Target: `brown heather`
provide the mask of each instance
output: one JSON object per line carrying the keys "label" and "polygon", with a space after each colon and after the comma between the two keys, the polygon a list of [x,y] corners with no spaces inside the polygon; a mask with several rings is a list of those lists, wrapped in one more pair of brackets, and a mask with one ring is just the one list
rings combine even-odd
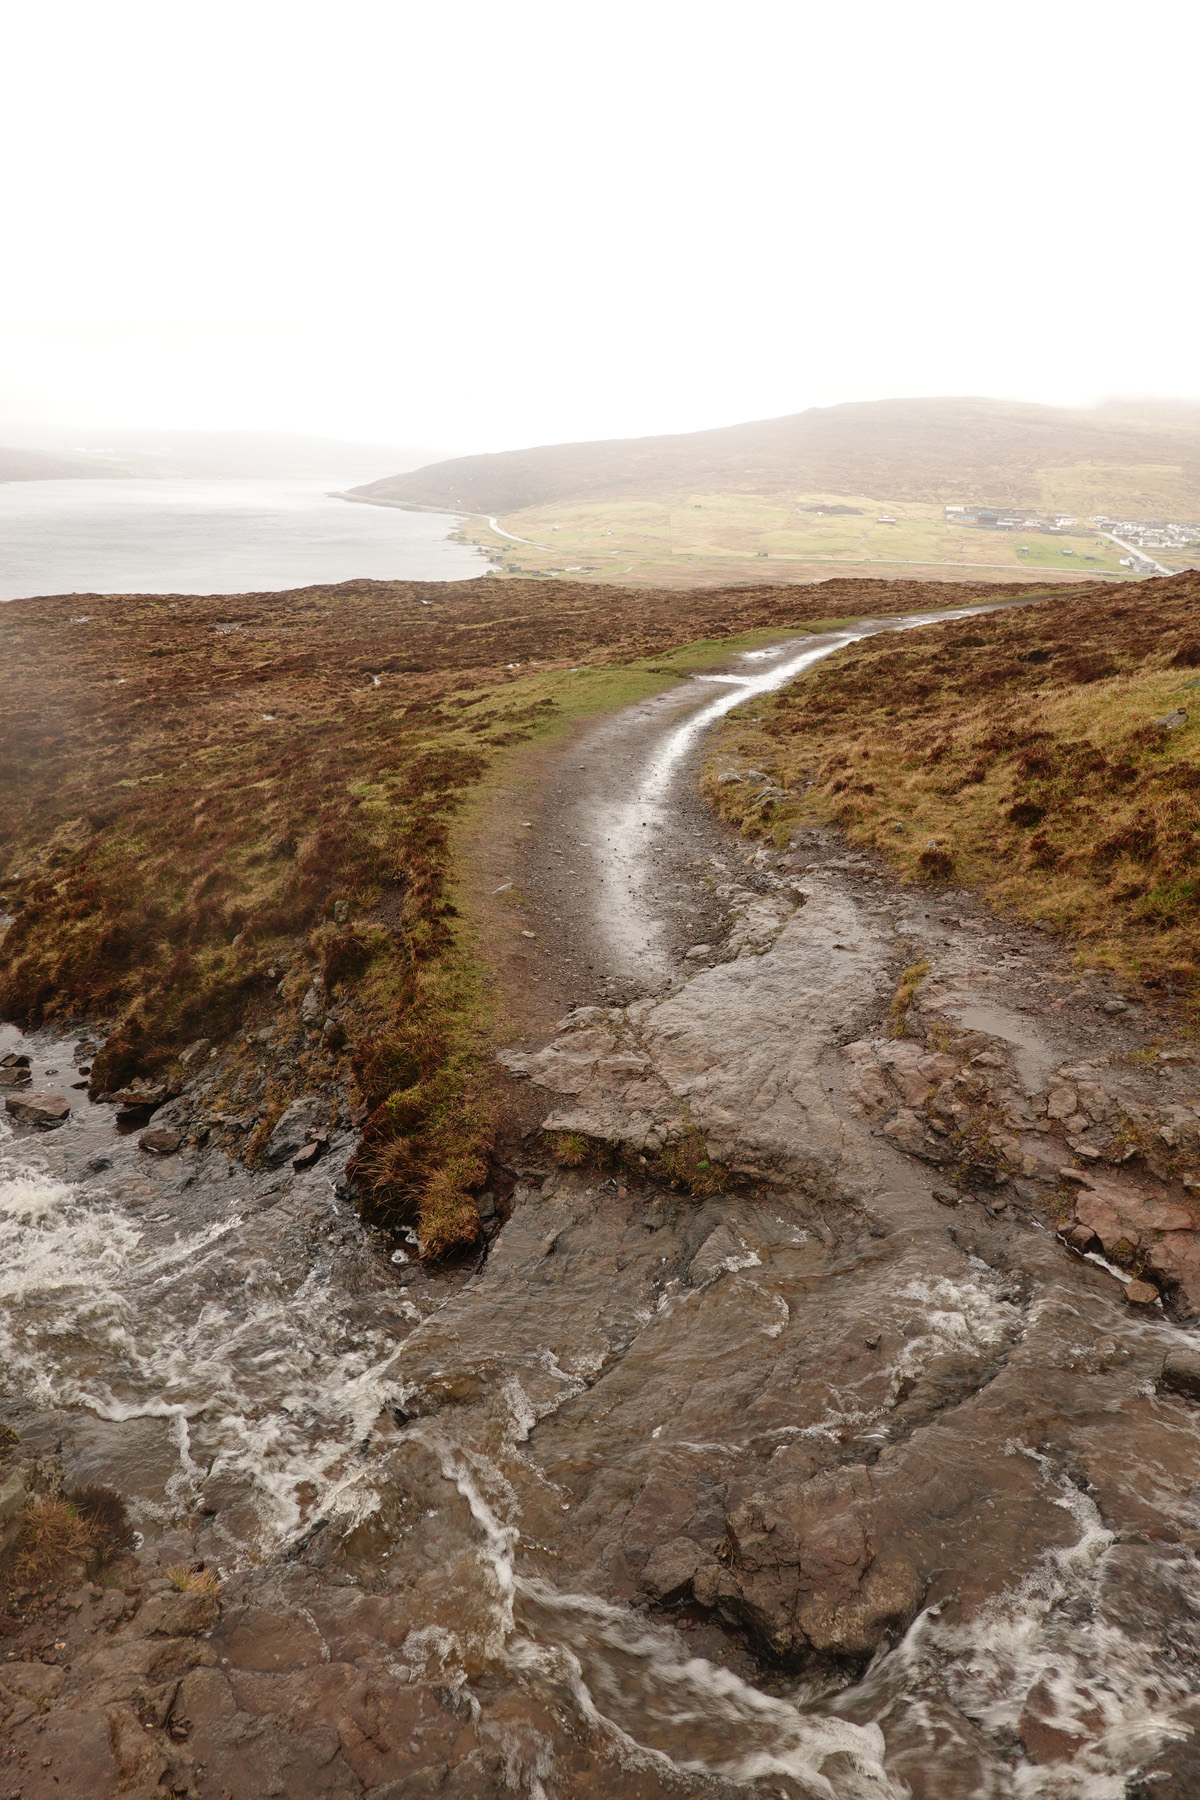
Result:
{"label": "brown heather", "polygon": [[[1197,1012],[1200,950],[1200,572],[1113,589],[1082,589],[993,615],[862,642],[840,653],[766,707],[760,726],[734,716],[709,762],[705,787],[724,814],[751,832],[783,841],[805,819],[834,822],[854,841],[884,853],[909,878],[981,888],[995,903],[1075,935],[1083,959],[1143,982]],[[733,760],[763,770],[795,797],[762,813],[750,783],[716,780]],[[1191,714],[1178,730],[1154,723],[1178,709]]]}
{"label": "brown heather", "polygon": [[856,611],[899,611],[996,592],[935,584],[840,581],[809,588],[754,587],[689,594],[489,578],[461,584],[356,582],[284,593],[224,597],[68,596],[0,606],[0,896],[16,919],[0,942],[0,1015],[30,1028],[44,1023],[103,1024],[111,1033],[91,1076],[95,1093],[171,1070],[182,1049],[201,1037],[226,1048],[230,1095],[257,1055],[243,1033],[293,1017],[313,976],[321,973],[344,1024],[271,1081],[253,1147],[259,1148],[284,1105],[302,1091],[346,1092],[364,1135],[351,1171],[366,1216],[387,1224],[416,1221],[428,1254],[474,1239],[479,1225],[471,1191],[483,1182],[496,1111],[486,984],[451,904],[450,830],[457,808],[497,755],[553,721],[556,703],[538,691],[538,677],[552,668],[628,663],[692,641]]}

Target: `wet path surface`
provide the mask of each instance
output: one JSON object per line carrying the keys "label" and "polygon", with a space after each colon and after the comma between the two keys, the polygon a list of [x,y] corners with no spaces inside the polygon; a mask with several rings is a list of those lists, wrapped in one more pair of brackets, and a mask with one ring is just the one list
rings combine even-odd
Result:
{"label": "wet path surface", "polygon": [[[819,832],[772,859],[714,833],[691,797],[691,762],[705,723],[755,690],[713,680],[602,723],[567,747],[525,857],[536,941],[568,947],[622,1005],[580,1006],[554,1038],[507,1059],[542,1098],[548,1127],[619,1146],[618,1170],[557,1169],[532,1150],[502,1181],[503,1227],[478,1267],[432,1278],[370,1241],[333,1189],[334,1151],[311,1172],[249,1176],[214,1153],[152,1161],[84,1100],[57,1132],[15,1132],[2,1146],[0,1273],[8,1298],[3,1382],[11,1417],[37,1441],[60,1440],[72,1479],[109,1479],[130,1494],[150,1562],[215,1557],[226,1575],[222,1617],[160,1706],[162,1783],[199,1796],[586,1796],[747,1795],[857,1799],[1182,1796],[1198,1790],[1190,1731],[1200,1719],[1200,1438],[1195,1402],[1159,1383],[1165,1356],[1194,1342],[1178,1310],[1131,1306],[1107,1256],[1074,1254],[1053,1229],[1059,1163],[1104,1169],[1105,1093],[1127,1079],[1200,1130],[1187,1061],[1158,1072],[1119,1062],[1145,1035],[1071,1001],[1052,947],[977,914],[966,895],[931,902]],[[113,1665],[82,1646],[55,1704],[94,1757],[79,1793],[115,1794]],[[999,1185],[949,1167],[933,1124],[987,1083],[1024,1173]],[[731,1173],[720,1191],[695,1199],[663,1179],[664,1157],[696,1131]],[[898,972],[920,952],[933,968],[901,1044],[883,1030]],[[63,1792],[61,1768],[30,1760],[22,1800]],[[36,1044],[39,1086],[64,1067],[62,1047]],[[763,677],[788,679],[789,644]],[[1072,1153],[1093,1135],[1097,1161]]]}

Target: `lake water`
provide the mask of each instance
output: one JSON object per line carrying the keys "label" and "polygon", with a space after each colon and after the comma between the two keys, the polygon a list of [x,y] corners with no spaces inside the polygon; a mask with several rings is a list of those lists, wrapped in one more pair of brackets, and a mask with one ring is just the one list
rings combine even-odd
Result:
{"label": "lake water", "polygon": [[476,548],[447,541],[459,520],[448,515],[410,512],[335,499],[336,481],[144,479],[108,479],[0,483],[0,600],[67,593],[232,593],[283,589],[355,578],[457,580],[486,573],[488,561]]}

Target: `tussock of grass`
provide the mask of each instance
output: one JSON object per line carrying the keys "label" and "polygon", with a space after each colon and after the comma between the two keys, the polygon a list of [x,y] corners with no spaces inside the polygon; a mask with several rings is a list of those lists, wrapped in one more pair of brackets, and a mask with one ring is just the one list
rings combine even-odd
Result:
{"label": "tussock of grass", "polygon": [[219,1576],[215,1570],[188,1564],[169,1565],[165,1573],[173,1590],[183,1593],[197,1593],[214,1596],[220,1591],[221,1584]]}
{"label": "tussock of grass", "polygon": [[729,1185],[729,1171],[710,1158],[706,1143],[699,1132],[692,1129],[661,1151],[655,1162],[655,1173],[672,1185],[678,1185],[694,1196],[701,1197],[723,1191]]}
{"label": "tussock of grass", "polygon": [[608,1146],[577,1132],[564,1131],[545,1134],[546,1148],[553,1159],[560,1167],[572,1169],[589,1165],[602,1168],[611,1154]]}
{"label": "tussock of grass", "polygon": [[[752,833],[783,841],[806,819],[834,823],[854,841],[885,854],[908,880],[953,881],[982,889],[997,903],[1076,935],[1089,959],[1195,1005],[1200,964],[1200,575],[1191,573],[1126,589],[1077,592],[1025,608],[860,643],[838,654],[778,698],[759,728],[740,721],[725,732],[705,785],[718,809]],[[717,757],[723,767],[739,757],[764,770],[793,796],[760,821],[742,784],[716,782]],[[1192,714],[1180,730],[1154,723],[1178,707]]]}
{"label": "tussock of grass", "polygon": [[25,1513],[13,1560],[14,1573],[21,1581],[35,1583],[44,1580],[68,1560],[85,1558],[92,1547],[92,1533],[88,1523],[71,1503],[61,1497],[42,1499],[31,1505]]}
{"label": "tussock of grass", "polygon": [[26,1509],[11,1554],[11,1567],[17,1581],[36,1584],[53,1576],[70,1560],[104,1559],[130,1549],[134,1540],[122,1499],[113,1490],[93,1484],[66,1495],[49,1495],[34,1500]]}

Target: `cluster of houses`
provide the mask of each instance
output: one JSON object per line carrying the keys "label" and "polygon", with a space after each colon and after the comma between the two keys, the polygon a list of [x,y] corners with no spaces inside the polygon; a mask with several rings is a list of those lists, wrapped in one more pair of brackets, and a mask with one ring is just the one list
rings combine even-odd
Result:
{"label": "cluster of houses", "polygon": [[1137,548],[1185,549],[1200,544],[1200,524],[1185,524],[1155,520],[1118,519],[1105,515],[1096,515],[1092,522],[1098,529]]}
{"label": "cluster of houses", "polygon": [[1079,523],[1073,516],[1063,513],[1041,516],[1023,508],[982,506],[978,505],[947,505],[944,510],[946,522],[951,524],[1006,531],[1039,531],[1058,533],[1069,530]]}

